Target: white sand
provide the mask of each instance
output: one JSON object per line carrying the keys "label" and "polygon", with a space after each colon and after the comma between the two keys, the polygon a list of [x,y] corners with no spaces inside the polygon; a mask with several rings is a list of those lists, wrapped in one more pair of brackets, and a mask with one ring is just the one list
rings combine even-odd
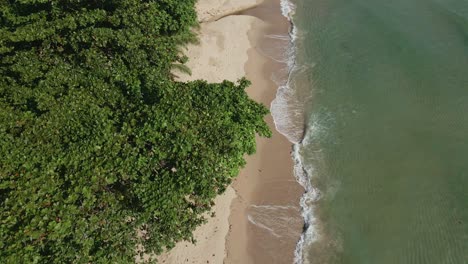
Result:
{"label": "white sand", "polygon": [[263,0],[199,0],[196,5],[198,16],[198,20],[201,22],[213,21],[217,20],[222,17],[239,12],[240,11],[255,7],[260,4]]}
{"label": "white sand", "polygon": [[210,217],[207,223],[197,229],[194,233],[197,243],[193,244],[186,241],[180,242],[169,252],[158,257],[158,263],[182,264],[185,263],[223,263],[225,256],[225,238],[229,230],[229,224],[228,219],[230,212],[230,205],[232,201],[236,196],[235,191],[230,186],[225,193],[215,199],[215,205],[213,209],[215,213],[215,217]]}
{"label": "white sand", "polygon": [[259,19],[249,16],[229,16],[216,21],[202,24],[199,32],[200,44],[188,46],[186,54],[190,59],[187,65],[192,71],[192,75],[190,76],[183,73],[176,73],[181,81],[185,81],[203,79],[209,82],[220,82],[224,80],[235,81],[245,76],[244,66],[248,59],[247,51],[250,47],[250,42],[247,34],[252,24]]}

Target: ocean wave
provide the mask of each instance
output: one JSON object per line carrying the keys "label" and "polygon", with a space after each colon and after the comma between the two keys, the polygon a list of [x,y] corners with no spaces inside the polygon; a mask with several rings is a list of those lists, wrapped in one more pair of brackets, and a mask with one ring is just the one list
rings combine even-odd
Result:
{"label": "ocean wave", "polygon": [[[286,81],[281,82],[277,82],[278,86],[276,97],[271,104],[271,111],[277,131],[284,135],[288,140],[294,144],[293,148],[292,157],[294,161],[294,174],[298,183],[306,190],[300,200],[301,212],[304,222],[304,230],[296,246],[294,262],[296,264],[308,263],[304,257],[304,248],[306,248],[319,239],[318,231],[315,227],[318,221],[314,216],[314,204],[320,197],[320,191],[312,186],[310,178],[313,173],[313,168],[305,166],[301,153],[301,149],[306,145],[308,136],[304,133],[311,133],[315,129],[309,129],[305,130],[305,99],[299,97],[295,88],[295,75],[307,73],[308,67],[297,65],[297,41],[299,37],[299,32],[293,21],[296,7],[290,0],[281,0],[281,11],[291,24],[289,35],[289,44],[284,56],[284,63],[286,63],[288,72]],[[283,36],[270,36],[278,38]]]}
{"label": "ocean wave", "polygon": [[292,21],[292,18],[295,13],[296,6],[290,1],[288,0],[281,0],[281,7],[282,15],[288,19],[290,21]]}
{"label": "ocean wave", "polygon": [[300,150],[302,146],[301,144],[295,144],[293,148],[294,174],[297,180],[304,188],[305,192],[300,200],[300,205],[302,209],[302,216],[304,220],[304,230],[296,246],[295,253],[294,264],[300,264],[307,263],[307,261],[304,257],[304,249],[308,247],[319,239],[318,229],[314,228],[317,224],[317,220],[314,215],[314,203],[320,199],[321,195],[320,191],[312,186],[310,179],[310,176],[313,172],[313,168],[307,168],[304,164]]}

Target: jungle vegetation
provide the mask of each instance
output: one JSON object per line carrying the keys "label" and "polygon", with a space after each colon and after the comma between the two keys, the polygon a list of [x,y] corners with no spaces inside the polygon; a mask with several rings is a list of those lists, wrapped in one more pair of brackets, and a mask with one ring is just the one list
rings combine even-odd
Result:
{"label": "jungle vegetation", "polygon": [[[179,241],[193,239],[192,231],[204,221],[203,214],[210,210],[214,198],[224,190],[245,163],[244,156],[255,152],[255,135],[270,136],[270,131],[263,118],[269,112],[264,106],[249,99],[245,91],[250,82],[243,78],[237,82],[208,83],[202,80],[190,82],[176,82],[171,72],[174,67],[183,68],[187,58],[180,51],[185,44],[197,40],[193,30],[197,23],[193,0],[0,0],[0,263],[134,263],[136,245],[142,244],[147,252],[159,253]],[[144,236],[137,236],[137,230],[144,231]]]}

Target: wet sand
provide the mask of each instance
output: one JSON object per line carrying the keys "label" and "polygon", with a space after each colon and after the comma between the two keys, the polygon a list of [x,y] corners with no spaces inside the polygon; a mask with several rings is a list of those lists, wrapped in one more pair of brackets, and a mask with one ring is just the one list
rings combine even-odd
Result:
{"label": "wet sand", "polygon": [[[290,152],[293,146],[284,136],[277,132],[271,114],[266,119],[273,132],[273,137],[269,139],[257,138],[257,153],[247,158],[247,164],[233,185],[238,196],[233,202],[229,219],[230,227],[226,243],[227,257],[224,263],[292,263],[294,258],[294,250],[302,232],[303,222],[300,212],[299,201],[304,189],[297,183],[293,173],[293,163]],[[273,75],[283,79],[287,77],[285,71],[287,65],[271,58],[280,58],[288,41],[275,39],[267,36],[288,35],[289,23],[281,14],[279,0],[267,0],[261,5],[240,14],[256,17],[263,21],[262,25],[254,25],[248,34],[253,47],[248,52],[249,58],[245,67],[247,76],[252,82],[252,86],[246,89],[250,96],[268,106],[275,97],[277,86],[272,80]]]}
{"label": "wet sand", "polygon": [[[303,190],[293,175],[293,163],[290,153],[293,145],[284,137],[276,131],[272,116],[268,115],[266,119],[274,134],[271,139],[257,138],[257,153],[247,158],[247,164],[228,191],[216,199],[216,205],[213,209],[215,217],[208,217],[208,222],[193,233],[198,243],[179,242],[174,249],[157,258],[160,263],[233,263],[237,264],[260,263],[293,263],[294,249],[302,231],[303,221],[300,212],[299,200]],[[270,35],[288,36],[289,23],[281,14],[279,0],[266,0],[260,4],[255,0],[229,1],[200,0],[197,9],[202,23],[199,30],[200,44],[188,46],[187,55],[190,59],[188,65],[192,70],[192,76],[175,73],[181,81],[203,79],[213,82],[219,82],[225,79],[233,81],[245,76],[253,83],[246,91],[255,100],[269,107],[276,94],[277,86],[271,79],[273,74],[281,78],[286,78],[285,72],[286,64],[271,59],[269,55],[276,57],[283,54],[287,41],[266,37]],[[213,9],[212,1],[220,6]],[[236,7],[234,3],[243,5]]]}

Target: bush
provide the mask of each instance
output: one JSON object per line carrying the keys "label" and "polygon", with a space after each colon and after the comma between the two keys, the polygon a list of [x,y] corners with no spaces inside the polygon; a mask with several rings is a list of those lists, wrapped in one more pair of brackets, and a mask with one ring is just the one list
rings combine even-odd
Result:
{"label": "bush", "polygon": [[[244,90],[250,83],[246,80],[215,84],[199,81],[185,83],[175,82],[170,73],[172,66],[186,62],[185,56],[179,52],[180,46],[196,39],[190,29],[197,25],[193,0],[160,0],[154,1],[118,0],[33,0],[11,1],[0,0],[0,206],[0,263],[133,263],[136,245],[142,244],[146,250],[158,253],[180,240],[192,238],[192,231],[204,221],[202,214],[210,209],[214,197],[223,191],[245,163],[243,156],[255,152],[255,133],[268,137],[271,133],[263,120],[268,111],[265,107],[249,99]],[[137,236],[137,230],[145,230],[146,236]]]}

